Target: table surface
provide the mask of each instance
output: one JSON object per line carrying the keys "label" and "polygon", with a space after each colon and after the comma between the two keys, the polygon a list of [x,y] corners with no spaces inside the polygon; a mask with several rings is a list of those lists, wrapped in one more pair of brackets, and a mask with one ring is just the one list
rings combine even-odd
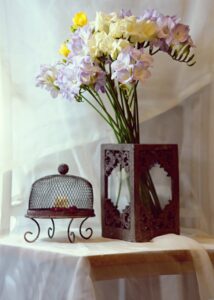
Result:
{"label": "table surface", "polygon": [[[75,243],[72,244],[67,241],[66,237],[58,236],[51,240],[47,238],[41,238],[32,244],[26,243],[21,235],[11,235],[0,238],[0,247],[11,247],[22,248],[26,250],[32,250],[40,252],[46,251],[58,253],[75,257],[83,257],[88,259],[90,263],[93,276],[95,280],[100,280],[117,278],[133,276],[134,273],[136,277],[146,275],[163,275],[190,272],[194,270],[192,258],[190,251],[182,247],[175,249],[172,244],[172,247],[164,248],[155,243],[151,242],[143,243],[135,243],[123,241],[102,238],[98,236],[93,237],[89,240],[82,240],[81,238],[77,238]],[[206,249],[212,262],[214,262],[214,238],[201,236],[197,236],[193,239],[197,241]]]}

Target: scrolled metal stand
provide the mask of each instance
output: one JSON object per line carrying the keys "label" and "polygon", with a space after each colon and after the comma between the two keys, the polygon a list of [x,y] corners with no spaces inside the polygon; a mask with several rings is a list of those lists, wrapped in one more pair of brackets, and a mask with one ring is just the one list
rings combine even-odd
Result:
{"label": "scrolled metal stand", "polygon": [[50,219],[52,223],[52,227],[49,227],[48,230],[48,235],[50,239],[52,239],[55,233],[55,226],[54,221],[52,218]]}
{"label": "scrolled metal stand", "polygon": [[71,225],[73,221],[73,219],[71,219],[68,226],[67,233],[68,238],[71,243],[74,243],[75,239],[75,233],[71,231],[70,230]]}
{"label": "scrolled metal stand", "polygon": [[88,218],[87,216],[81,223],[79,229],[80,236],[84,239],[90,239],[91,235],[92,237],[93,232],[92,228],[89,227],[84,230],[87,232],[89,231],[90,232],[88,236],[85,236],[82,232],[82,228],[83,224]]}
{"label": "scrolled metal stand", "polygon": [[36,223],[38,230],[38,232],[35,238],[31,240],[27,238],[27,235],[32,235],[34,234],[30,231],[27,231],[24,235],[25,242],[26,240],[28,243],[32,243],[37,240],[40,234],[40,228],[39,223],[33,218],[29,218]]}
{"label": "scrolled metal stand", "polygon": [[[92,228],[88,227],[89,228],[83,228],[83,226],[84,222],[90,217],[87,217],[83,219],[83,220],[80,224],[79,229],[79,233],[82,238],[87,240],[88,238],[89,240],[93,233],[93,232]],[[38,222],[35,218],[29,217],[27,218],[29,218],[36,223],[38,231],[35,237],[31,239],[30,239],[26,236],[31,235],[31,237],[34,233],[30,231],[25,232],[24,237],[25,241],[29,243],[33,243],[34,242],[39,238],[40,234],[40,226]],[[75,241],[75,233],[71,230],[71,226],[74,219],[75,218],[71,218],[68,225],[67,232],[67,236],[70,243],[74,243]],[[48,236],[51,240],[54,236],[55,232],[55,226],[54,219],[52,218],[50,218],[52,226],[48,227],[47,234],[48,232]],[[85,234],[86,231],[86,236]]]}

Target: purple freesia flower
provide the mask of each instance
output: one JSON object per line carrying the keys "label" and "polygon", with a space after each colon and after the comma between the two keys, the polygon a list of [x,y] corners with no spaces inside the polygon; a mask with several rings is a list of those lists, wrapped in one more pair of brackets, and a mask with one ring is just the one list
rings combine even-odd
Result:
{"label": "purple freesia flower", "polygon": [[155,39],[150,42],[151,46],[153,46],[159,48],[160,50],[164,52],[168,52],[169,48],[170,45],[167,44],[165,40],[166,39],[161,38],[163,39],[159,39],[157,38]]}
{"label": "purple freesia flower", "polygon": [[147,69],[149,68],[147,66],[146,68],[144,62],[138,62],[134,65],[133,70],[133,77],[136,81],[137,80],[141,81],[141,83],[144,83],[145,80],[151,76],[151,72]]}
{"label": "purple freesia flower", "polygon": [[99,91],[99,90],[104,91],[105,81],[105,73],[98,65],[94,64],[90,56],[86,56],[82,58],[79,65],[79,77],[82,84],[89,85],[94,85],[96,90]]}
{"label": "purple freesia flower", "polygon": [[86,86],[93,86],[98,91],[104,91],[105,81],[105,73],[99,66],[94,64],[90,56],[73,56],[71,61],[69,61],[65,64],[58,70],[57,77],[54,83],[58,86],[63,97],[69,100],[73,100],[79,93],[81,86],[85,85]]}
{"label": "purple freesia flower", "polygon": [[78,34],[79,33],[75,32],[70,40],[67,44],[68,49],[71,51],[69,55],[68,54],[68,58],[73,57],[75,55],[79,55],[82,51],[83,47],[84,49],[85,43],[82,39]]}
{"label": "purple freesia flower", "polygon": [[[115,61],[113,64],[112,69],[113,70],[112,79],[117,79],[120,83],[129,84],[127,83],[132,83],[134,81],[133,78],[132,71],[134,66],[132,65],[128,65],[124,64],[124,65],[120,62]],[[122,57],[121,58],[122,60]]]}
{"label": "purple freesia flower", "polygon": [[72,100],[76,97],[75,96],[79,94],[79,91],[81,83],[77,75],[76,68],[75,64],[68,64],[61,67],[61,68],[58,72],[56,81],[55,82],[56,85],[59,86],[60,90],[60,93],[65,99]]}
{"label": "purple freesia flower", "polygon": [[158,10],[152,9],[146,9],[141,17],[138,17],[142,20],[149,20],[154,22],[158,21],[156,20],[163,17],[164,16],[157,11]]}
{"label": "purple freesia flower", "polygon": [[52,97],[55,98],[58,96],[59,92],[59,88],[55,82],[57,75],[58,70],[57,69],[57,65],[49,65],[45,64],[47,65],[41,65],[39,74],[36,78],[36,86],[44,88],[49,91]]}
{"label": "purple freesia flower", "polygon": [[105,93],[106,76],[105,72],[104,71],[103,73],[102,69],[101,71],[97,72],[96,77],[95,86],[95,90],[98,91],[102,91],[100,92]]}
{"label": "purple freesia flower", "polygon": [[132,10],[128,10],[122,9],[121,10],[119,14],[119,17],[122,18],[129,17],[133,15],[131,11]]}
{"label": "purple freesia flower", "polygon": [[[173,31],[175,29],[178,24],[180,20],[175,16],[170,16],[166,15],[166,16],[158,12],[157,10],[153,9],[149,9],[144,11],[144,14],[139,18],[142,20],[155,22],[156,23],[158,28],[157,37],[151,41],[152,42],[150,43],[159,48],[163,51],[167,52],[167,51],[169,47],[172,42],[174,34]],[[179,26],[178,30],[180,29],[179,33],[176,30],[176,34],[180,34],[181,29]],[[182,31],[181,35],[183,36],[184,27],[183,29],[182,27]]]}
{"label": "purple freesia flower", "polygon": [[68,54],[68,59],[72,59],[74,55],[75,56],[79,56],[80,55],[84,56],[89,54],[88,41],[91,36],[92,32],[92,30],[91,26],[88,25],[88,26],[81,27],[76,30],[72,35],[67,44],[68,49],[71,51],[69,55]]}
{"label": "purple freesia flower", "polygon": [[180,43],[189,43],[189,45],[191,45],[191,41],[189,38],[189,27],[184,25],[180,23],[180,19],[175,16],[170,16],[161,14],[157,10],[153,9],[148,9],[146,10],[145,10],[142,16],[138,18],[139,20],[148,21],[154,22],[157,26],[157,33],[155,37],[150,41],[150,45],[158,48],[162,51],[164,52],[168,52],[171,45],[176,45]]}
{"label": "purple freesia flower", "polygon": [[151,55],[143,53],[143,49],[139,49],[132,47],[127,47],[119,54],[117,60],[113,62],[111,66],[112,70],[112,79],[116,79],[121,83],[127,84],[128,83],[134,83],[139,80],[143,83],[144,83],[145,79],[149,77],[150,75],[149,68],[151,65],[153,60],[151,56]]}
{"label": "purple freesia flower", "polygon": [[177,24],[176,24],[172,31],[172,40],[173,44],[183,43],[187,41],[189,37],[189,26],[179,23]]}
{"label": "purple freesia flower", "polygon": [[90,56],[84,56],[86,57],[82,57],[79,66],[79,74],[81,83],[86,84],[84,85],[89,85],[94,77],[95,77],[97,69],[96,68],[93,64],[91,60]]}
{"label": "purple freesia flower", "polygon": [[83,56],[79,64],[79,75],[80,81],[82,84],[89,85],[94,85],[97,91],[98,90],[102,90],[104,89],[105,81],[105,73],[98,65],[94,64],[90,56],[85,56],[84,58]]}
{"label": "purple freesia flower", "polygon": [[118,54],[117,60],[114,61],[111,66],[112,72],[112,79],[116,79],[121,83],[129,83],[133,81],[132,71],[133,67],[133,62],[131,62],[131,47],[126,47],[128,48],[123,49],[119,55]]}
{"label": "purple freesia flower", "polygon": [[166,16],[161,16],[161,17],[157,19],[157,24],[159,29],[157,34],[158,38],[163,39],[164,39],[167,45],[170,45],[172,41],[173,37],[173,29],[174,29],[176,25],[178,20],[173,16],[174,17]]}

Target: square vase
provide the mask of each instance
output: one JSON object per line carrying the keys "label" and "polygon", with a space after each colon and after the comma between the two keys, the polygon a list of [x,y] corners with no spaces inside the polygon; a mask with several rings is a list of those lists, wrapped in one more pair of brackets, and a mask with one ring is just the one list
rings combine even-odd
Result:
{"label": "square vase", "polygon": [[178,162],[178,149],[177,145],[171,144],[156,145],[138,144],[103,144],[101,147],[101,202],[102,224],[102,236],[108,238],[120,239],[135,242],[146,242],[157,236],[169,233],[179,234],[179,185]]}

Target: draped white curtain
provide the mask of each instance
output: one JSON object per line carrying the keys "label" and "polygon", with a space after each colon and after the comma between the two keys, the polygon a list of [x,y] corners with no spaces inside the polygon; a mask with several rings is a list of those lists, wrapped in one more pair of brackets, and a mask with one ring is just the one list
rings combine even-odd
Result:
{"label": "draped white curtain", "polygon": [[213,173],[214,169],[212,152],[213,154],[214,141],[212,137],[214,128],[213,119],[214,108],[213,103],[214,98],[213,89],[213,84],[210,84],[189,97],[179,105],[170,110],[143,123],[141,127],[142,140],[146,143],[177,143],[179,147],[179,158],[180,162],[179,166],[180,186],[180,216],[181,226],[186,228],[198,230],[212,234],[214,233],[213,220]]}
{"label": "draped white curtain", "polygon": [[69,28],[73,14],[83,9],[88,15],[89,19],[93,19],[96,11],[117,11],[122,8],[131,9],[136,15],[147,8],[155,8],[166,14],[180,16],[183,22],[190,25],[192,37],[195,42],[197,64],[191,68],[173,61],[163,54],[156,56],[151,78],[139,92],[142,143],[178,143],[180,159],[180,187],[181,225],[188,230],[201,231],[214,234],[214,206],[213,201],[214,187],[213,183],[214,171],[214,141],[213,137],[214,119],[214,82],[213,78],[214,66],[214,2],[210,0],[146,0],[142,1],[132,0],[96,0],[62,1],[50,0],[13,0],[1,0],[0,5],[0,197],[0,232],[4,233],[14,228],[21,228],[28,203],[29,192],[32,184],[36,179],[46,175],[56,173],[58,164],[65,163],[70,164],[70,173],[87,178],[94,185],[96,219],[91,221],[94,226],[100,224],[99,153],[101,143],[115,141],[111,131],[95,112],[84,103],[69,103],[62,99],[52,100],[48,93],[35,87],[35,80],[40,64],[55,62],[59,57],[57,53],[59,46],[69,33]]}

